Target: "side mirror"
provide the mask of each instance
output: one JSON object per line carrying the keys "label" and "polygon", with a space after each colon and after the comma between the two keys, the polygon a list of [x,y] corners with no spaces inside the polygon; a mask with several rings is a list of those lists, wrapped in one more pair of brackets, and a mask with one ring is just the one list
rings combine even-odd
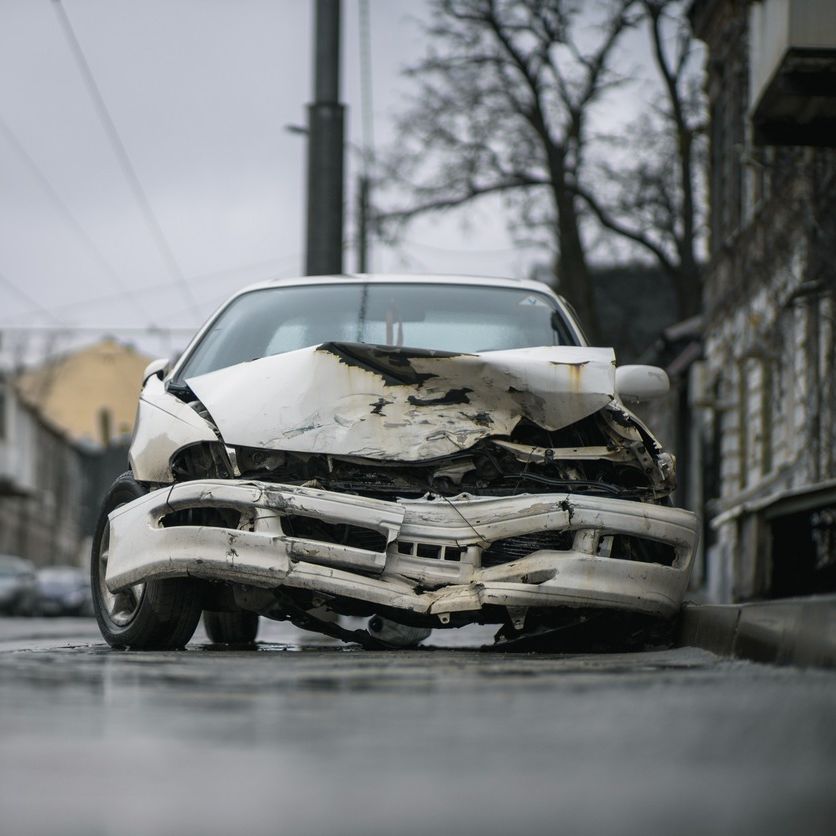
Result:
{"label": "side mirror", "polygon": [[163,375],[169,366],[169,360],[165,358],[161,358],[151,361],[145,368],[142,379],[143,385],[151,376],[163,376]]}
{"label": "side mirror", "polygon": [[637,402],[660,398],[669,392],[670,385],[668,376],[664,370],[655,366],[641,365],[624,365],[616,368],[615,379],[615,387],[617,395],[624,401]]}

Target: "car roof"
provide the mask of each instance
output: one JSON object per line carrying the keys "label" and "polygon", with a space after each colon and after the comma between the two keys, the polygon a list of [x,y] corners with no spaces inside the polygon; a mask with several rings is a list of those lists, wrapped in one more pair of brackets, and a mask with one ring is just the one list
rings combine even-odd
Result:
{"label": "car roof", "polygon": [[264,281],[242,288],[236,295],[254,290],[276,287],[325,285],[351,283],[389,284],[394,283],[417,284],[444,284],[504,287],[537,291],[555,295],[553,290],[546,284],[537,280],[450,274],[376,274],[348,273],[319,276],[302,276]]}

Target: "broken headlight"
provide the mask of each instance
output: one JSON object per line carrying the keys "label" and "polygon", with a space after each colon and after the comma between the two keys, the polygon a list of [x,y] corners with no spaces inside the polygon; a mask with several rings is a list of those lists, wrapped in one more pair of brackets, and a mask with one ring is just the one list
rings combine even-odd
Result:
{"label": "broken headlight", "polygon": [[286,460],[286,454],[282,451],[271,450],[262,448],[236,447],[235,452],[238,469],[241,474],[264,473],[272,472],[284,465]]}
{"label": "broken headlight", "polygon": [[176,482],[210,478],[232,478],[232,468],[224,446],[219,442],[208,442],[204,441],[180,449],[171,458],[171,470]]}

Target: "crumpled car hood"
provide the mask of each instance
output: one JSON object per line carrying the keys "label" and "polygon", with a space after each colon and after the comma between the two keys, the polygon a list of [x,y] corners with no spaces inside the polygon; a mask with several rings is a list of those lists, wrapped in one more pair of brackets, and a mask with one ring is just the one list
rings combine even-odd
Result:
{"label": "crumpled car hood", "polygon": [[418,461],[444,456],[469,447],[489,435],[508,435],[523,417],[548,430],[557,430],[601,409],[614,399],[615,359],[612,349],[562,346],[483,352],[470,354],[347,343],[328,343],[246,362],[186,380],[190,388],[209,411],[226,444],[397,461]]}

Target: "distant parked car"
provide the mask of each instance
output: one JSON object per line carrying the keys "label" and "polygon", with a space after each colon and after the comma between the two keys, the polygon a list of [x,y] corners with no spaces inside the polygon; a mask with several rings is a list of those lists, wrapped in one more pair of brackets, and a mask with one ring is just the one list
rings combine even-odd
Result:
{"label": "distant parked car", "polygon": [[93,614],[91,592],[87,573],[78,567],[70,566],[51,566],[39,570],[37,576],[34,609],[35,614],[49,616],[73,616]]}
{"label": "distant parked car", "polygon": [[14,555],[0,554],[0,613],[11,615],[27,615],[31,614],[35,596],[36,577],[34,565],[29,561]]}

